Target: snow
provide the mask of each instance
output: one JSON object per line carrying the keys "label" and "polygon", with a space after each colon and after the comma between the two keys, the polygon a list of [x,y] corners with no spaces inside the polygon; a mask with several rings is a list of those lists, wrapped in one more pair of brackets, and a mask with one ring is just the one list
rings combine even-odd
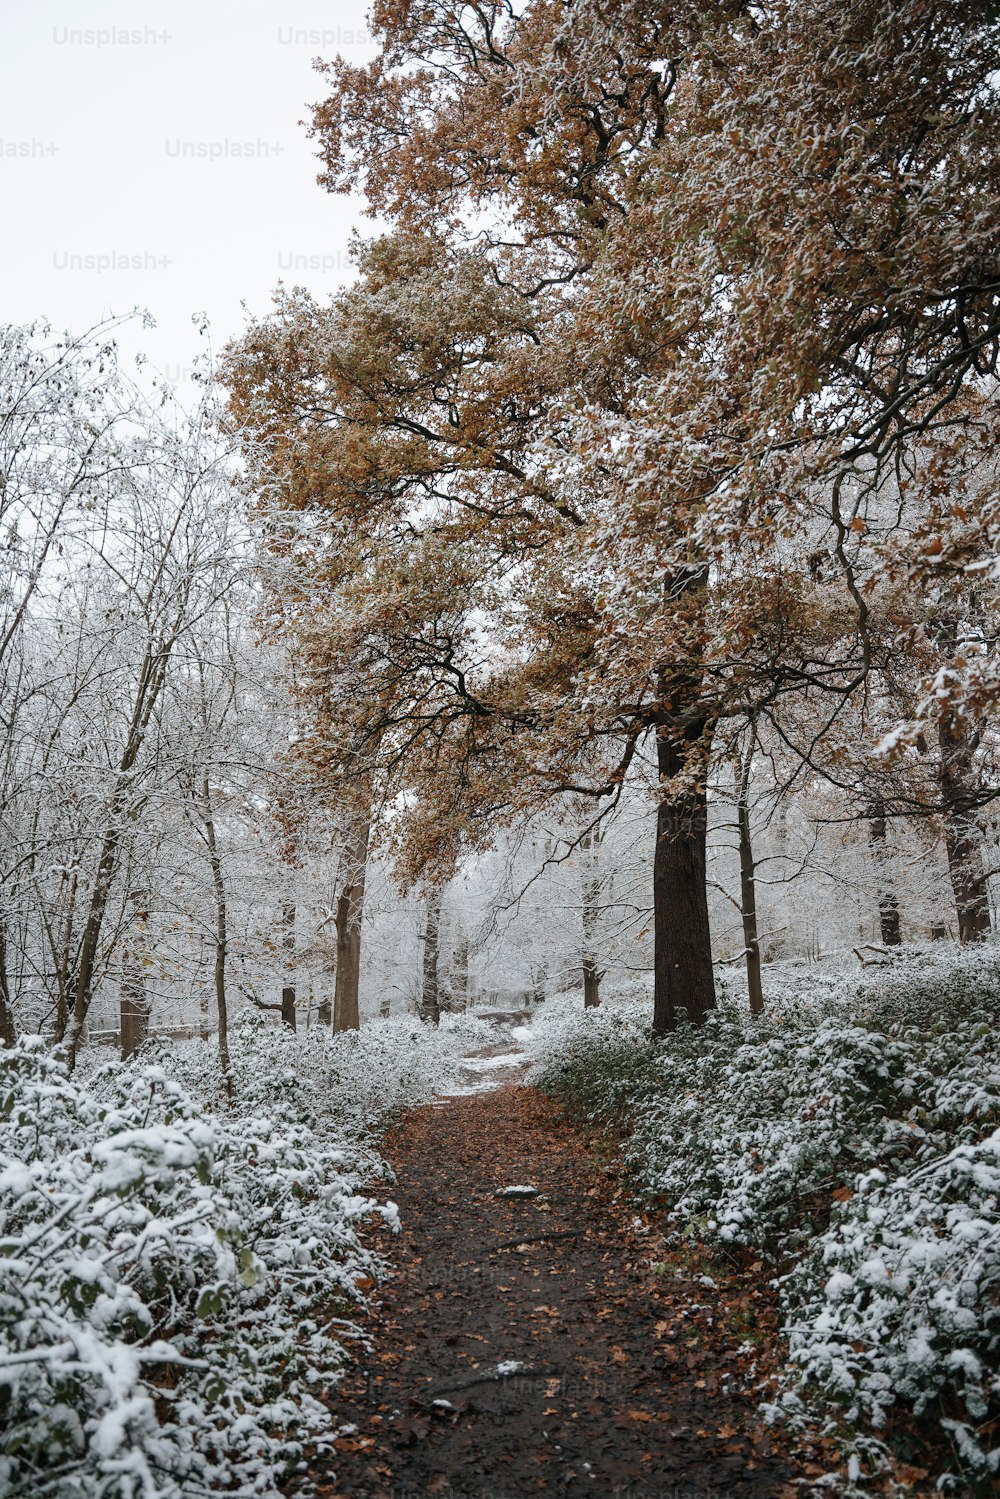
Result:
{"label": "snow", "polygon": [[526,1054],[522,1051],[497,1056],[487,1056],[483,1057],[473,1056],[462,1058],[461,1065],[463,1069],[475,1072],[486,1072],[499,1068],[509,1068],[522,1065],[527,1061]]}
{"label": "snow", "polygon": [[0,1489],[28,1493],[56,1468],[65,1469],[66,1492],[132,1499],[183,1499],[192,1493],[239,1492],[274,1499],[283,1466],[300,1457],[303,1444],[331,1437],[331,1410],[318,1396],[337,1385],[344,1365],[346,1320],[330,1320],[330,1300],[357,1306],[382,1272],[381,1260],[359,1235],[364,1219],[398,1233],[398,1207],[371,1196],[371,1184],[392,1174],[368,1142],[371,1131],[389,1112],[432,1096],[442,1077],[458,1076],[461,1053],[493,1034],[484,1025],[459,1020],[434,1032],[414,1021],[375,1022],[361,1036],[295,1035],[252,1023],[230,1035],[237,1105],[216,1111],[219,1063],[212,1047],[199,1041],[160,1047],[158,1064],[81,1064],[72,1076],[37,1036],[0,1055],[0,1182],[0,1235],[6,1247],[0,1297],[0,1401],[19,1442],[0,1457]]}
{"label": "snow", "polygon": [[[509,1052],[493,1055],[479,1051],[465,1054],[457,1061],[457,1071],[461,1080],[439,1093],[429,1106],[446,1107],[451,1099],[474,1096],[508,1085],[508,1072],[525,1066],[531,1059],[524,1048]],[[509,1033],[514,1042],[526,1041],[532,1034],[530,1027],[522,1026],[511,1029]],[[495,1033],[491,1029],[491,1039],[495,1039]]]}

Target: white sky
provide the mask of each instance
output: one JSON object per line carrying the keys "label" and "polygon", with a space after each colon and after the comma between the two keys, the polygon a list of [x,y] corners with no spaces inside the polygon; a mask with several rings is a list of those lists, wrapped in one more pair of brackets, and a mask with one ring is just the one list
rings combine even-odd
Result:
{"label": "white sky", "polygon": [[[48,318],[58,329],[80,331],[102,317],[138,306],[150,310],[158,327],[121,339],[127,349],[143,348],[168,378],[183,385],[192,356],[204,347],[190,319],[206,311],[217,348],[246,323],[241,303],[264,314],[279,278],[325,295],[350,277],[347,249],[352,224],[371,232],[358,201],[328,195],[315,182],[319,165],[301,122],[325,88],[310,64],[316,55],[363,61],[375,51],[365,29],[365,0],[201,0],[177,0],[155,6],[144,0],[29,0],[22,8],[7,0],[0,15],[0,175],[3,215],[0,322]],[[138,258],[138,268],[107,265],[112,256]],[[101,32],[138,33],[139,41],[108,40]],[[249,144],[252,154],[237,158],[235,148]]]}

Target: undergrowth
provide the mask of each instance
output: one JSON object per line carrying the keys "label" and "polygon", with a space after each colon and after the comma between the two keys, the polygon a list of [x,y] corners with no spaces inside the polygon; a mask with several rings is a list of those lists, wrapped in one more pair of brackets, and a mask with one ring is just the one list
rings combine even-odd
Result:
{"label": "undergrowth", "polygon": [[270,1497],[309,1444],[330,1436],[332,1415],[325,1397],[341,1376],[355,1316],[382,1268],[358,1232],[369,1215],[398,1228],[395,1206],[381,1198],[391,1174],[377,1153],[375,1130],[394,1111],[435,1094],[483,1023],[461,1019],[437,1032],[408,1021],[377,1022],[353,1036],[294,1035],[254,1022],[234,1031],[231,1042],[234,1103],[229,1108],[213,1046],[200,1042],[150,1047],[131,1064],[84,1062],[75,1074],[35,1036],[0,1054],[0,1492],[8,1499],[189,1499],[225,1492]]}
{"label": "undergrowth", "polygon": [[926,1436],[940,1486],[992,1493],[1000,1464],[1000,1054],[996,1020],[1000,981],[1000,952],[992,945],[971,951],[933,946],[905,950],[882,968],[817,975],[782,964],[766,1015],[754,1019],[731,989],[704,1028],[684,1027],[660,1042],[650,1039],[648,1000],[621,1003],[594,1011],[558,1006],[536,1024],[536,1081],[582,1119],[617,1130],[641,1193],[663,1208],[675,1229],[698,1243],[752,1251],[766,1260],[779,1284],[788,1357],[781,1405],[789,1417],[808,1408],[826,1410],[832,1427],[853,1432],[848,1455],[853,1471],[865,1466],[886,1436],[903,1445],[917,1430]]}

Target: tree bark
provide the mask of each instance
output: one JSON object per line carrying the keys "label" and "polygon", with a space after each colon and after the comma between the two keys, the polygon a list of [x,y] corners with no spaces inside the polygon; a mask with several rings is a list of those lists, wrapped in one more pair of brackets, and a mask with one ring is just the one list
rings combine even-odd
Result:
{"label": "tree bark", "polygon": [[[118,865],[122,831],[116,826],[109,826],[104,835],[87,917],[82,933],[75,975],[73,1009],[68,1028],[68,1058],[70,1070],[74,1068],[93,994],[101,936],[112,884]],[[58,1032],[56,1041],[64,1039]]]}
{"label": "tree bark", "polygon": [[148,1037],[148,1012],[141,982],[136,982],[133,974],[123,975],[120,1002],[120,1027],[122,1060],[127,1060],[138,1052]]}
{"label": "tree bark", "polygon": [[[119,764],[109,817],[105,827],[75,969],[73,1013],[68,1025],[68,1059],[70,1070],[74,1067],[94,989],[101,935],[113,884],[119,865],[125,829],[138,815],[143,800],[134,793],[133,774],[155,709],[164,685],[170,656],[177,634],[157,647],[148,645],[140,667],[128,734]],[[57,1029],[56,1042],[64,1040],[64,1033]]]}
{"label": "tree bark", "polygon": [[938,723],[939,783],[944,805],[945,838],[950,877],[956,905],[960,942],[967,943],[982,940],[992,932],[988,888],[983,859],[983,835],[975,813],[977,799],[973,763],[977,742],[948,712]]}
{"label": "tree bark", "polygon": [[149,1008],[144,979],[144,967],[145,945],[142,939],[146,920],[146,912],[137,913],[131,938],[123,956],[120,1001],[120,1039],[122,1060],[126,1060],[138,1052],[148,1037],[149,1021]]}
{"label": "tree bark", "polygon": [[443,899],[443,888],[435,887],[430,892],[427,903],[425,944],[423,962],[422,988],[419,1012],[421,1020],[436,1026],[440,1020],[440,1004],[438,967],[440,922]]}
{"label": "tree bark", "polygon": [[600,1006],[600,983],[602,975],[598,970],[596,961],[589,952],[584,955],[582,968],[583,972],[584,1008],[595,1008]]}
{"label": "tree bark", "polygon": [[343,860],[343,882],[336,908],[337,960],[332,1018],[332,1028],[335,1033],[360,1027],[359,997],[362,924],[368,848],[370,833],[370,806],[366,804],[364,810],[356,813],[350,823]]}
{"label": "tree bark", "polygon": [[9,983],[5,926],[0,921],[0,1046],[7,1049],[16,1045],[17,1035]]}
{"label": "tree bark", "polygon": [[600,841],[600,829],[594,829],[580,842],[585,861],[581,885],[583,941],[582,969],[585,1009],[600,1006],[600,982],[603,974],[599,971],[596,954],[596,944],[600,882],[597,860]]}
{"label": "tree bark", "polygon": [[70,882],[56,976],[57,988],[55,1037],[57,1041],[65,1037],[68,1027],[70,1008],[71,973],[73,933],[79,884],[79,870],[74,868],[72,876],[64,874],[63,881]]}
{"label": "tree bark", "polygon": [[737,815],[741,890],[741,906],[750,1010],[752,1015],[759,1016],[764,1012],[759,936],[756,907],[755,870],[751,832],[749,801],[749,786],[753,754],[752,739],[741,764],[737,763],[738,781]]}
{"label": "tree bark", "polygon": [[[283,948],[289,955],[289,964],[294,965],[296,908],[294,902],[289,902],[284,905],[282,914],[284,931]],[[281,991],[281,1019],[283,1024],[295,1032],[297,1028],[296,1005],[296,990],[294,984],[286,984]]]}
{"label": "tree bark", "polygon": [[877,892],[881,939],[885,947],[901,945],[901,926],[898,900],[887,875],[887,830],[885,806],[881,797],[876,797],[869,812],[869,825],[877,882]]}
{"label": "tree bark", "polygon": [[223,869],[217,843],[210,789],[207,773],[203,773],[201,784],[202,813],[216,905],[214,979],[218,1024],[218,1043],[219,1057],[228,1100],[233,1102],[233,1086],[228,1038],[228,1009],[226,983],[226,967],[228,943],[227,901]]}
{"label": "tree bark", "polygon": [[468,1000],[468,969],[469,945],[467,933],[460,919],[457,924],[457,933],[452,956],[450,979],[450,990],[452,1005],[455,1010],[462,1013],[466,1012]]}
{"label": "tree bark", "polygon": [[705,720],[689,725],[681,749],[667,724],[657,728],[657,758],[660,783],[666,783],[687,772],[687,783],[661,798],[657,811],[657,830],[653,877],[654,932],[654,1000],[653,1033],[660,1036],[676,1028],[682,1009],[691,1023],[701,1024],[716,1004],[706,881],[707,849],[707,794],[702,764],[702,741],[709,728]]}
{"label": "tree bark", "polygon": [[[199,1038],[204,1041],[208,1040],[210,1032],[209,1019],[209,1003],[207,991],[202,987],[199,999]],[[199,959],[198,966],[200,970],[203,959],[204,947],[204,933],[199,936]]]}

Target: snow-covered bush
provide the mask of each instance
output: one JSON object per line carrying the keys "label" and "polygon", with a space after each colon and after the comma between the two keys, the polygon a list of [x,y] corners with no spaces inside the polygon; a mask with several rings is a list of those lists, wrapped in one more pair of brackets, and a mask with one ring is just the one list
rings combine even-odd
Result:
{"label": "snow-covered bush", "polygon": [[[272,1119],[305,1124],[316,1130],[333,1129],[355,1136],[375,1127],[399,1109],[425,1101],[446,1088],[457,1074],[460,1059],[470,1048],[495,1038],[489,1024],[472,1015],[443,1015],[440,1027],[430,1027],[410,1016],[368,1021],[361,1030],[334,1034],[321,1025],[296,1033],[250,1015],[230,1035],[234,1105],[240,1113],[265,1112]],[[194,1040],[187,1042],[151,1042],[143,1052],[144,1059],[158,1062],[201,1101],[214,1106],[224,1098],[215,1043]],[[107,1069],[110,1078],[118,1071],[117,1066]]]}
{"label": "snow-covered bush", "polygon": [[[851,1187],[858,1175],[877,1163],[895,1172],[962,1143],[974,1143],[1000,1114],[1000,1051],[994,1027],[980,1018],[976,1003],[967,1002],[965,1022],[951,1012],[948,1023],[930,1032],[907,1023],[905,992],[913,981],[909,972],[894,992],[884,976],[868,1007],[894,1014],[894,1032],[850,1021],[860,1010],[858,989],[823,1019],[812,996],[755,1020],[731,1004],[722,1005],[701,1029],[685,1028],[658,1044],[649,1039],[649,1008],[633,1004],[582,1012],[565,1006],[536,1022],[533,1046],[540,1086],[569,1100],[579,1113],[624,1127],[626,1154],[646,1192],[666,1203],[673,1220],[726,1242],[769,1250],[777,1259],[808,1239],[828,1218],[834,1191]],[[914,1001],[922,1014],[925,992],[920,989]]]}
{"label": "snow-covered bush", "polygon": [[317,1136],[307,1125],[210,1114],[159,1067],[112,1068],[87,1081],[69,1077],[62,1062],[29,1039],[0,1057],[0,1487],[5,1495],[138,1499],[218,1493],[271,1494],[276,1474],[331,1418],[318,1397],[336,1379],[343,1356],[343,1319],[378,1266],[356,1236],[359,1221],[373,1211],[395,1225],[393,1205],[379,1206],[360,1190],[381,1164],[368,1152]]}
{"label": "snow-covered bush", "polygon": [[649,1008],[626,1005],[584,1014],[565,1007],[535,1023],[537,1081],[587,1117],[617,1126],[639,1185],[680,1227],[704,1239],[763,1252],[786,1274],[781,1283],[793,1359],[792,1376],[855,1420],[878,1428],[895,1400],[942,1421],[967,1477],[1000,1465],[987,1432],[1000,1404],[1000,1132],[1000,1044],[996,1024],[1000,953],[992,944],[971,952],[933,943],[854,974],[798,971],[799,994],[793,992],[791,964],[768,990],[776,1000],[759,1020],[728,1000],[701,1030],[685,1028],[657,1044],[649,1040]]}
{"label": "snow-covered bush", "polygon": [[934,1410],[953,1439],[964,1472],[983,1476],[1000,1473],[1000,1450],[995,1425],[1000,1409],[1000,1128],[980,1141],[964,1144],[892,1180],[879,1168],[858,1177],[852,1197],[840,1205],[828,1230],[816,1240],[802,1265],[787,1279],[784,1290],[792,1359],[804,1382],[816,1385],[827,1398],[841,1402],[852,1422],[866,1417],[877,1430],[884,1426],[889,1408],[899,1399],[918,1413]]}
{"label": "snow-covered bush", "polygon": [[[892,1033],[917,1028],[926,1032],[995,1013],[1000,996],[1000,940],[960,947],[946,940],[909,944],[879,952],[862,967],[853,953],[830,954],[816,965],[790,960],[768,965],[764,973],[768,1011],[773,1017],[828,1018],[834,1015]],[[726,969],[723,991],[745,1009],[746,982],[744,970]]]}
{"label": "snow-covered bush", "polygon": [[659,1052],[650,1037],[650,1001],[626,1001],[584,1010],[578,996],[549,1000],[535,1014],[525,1047],[535,1065],[530,1079],[546,1091],[566,1097],[578,1114],[628,1127],[640,1111],[639,1101],[657,1089]]}
{"label": "snow-covered bush", "polygon": [[946,942],[933,942],[894,949],[881,966],[866,968],[856,987],[858,1015],[867,1023],[890,1032],[944,1030],[973,1020],[994,1021],[1000,999],[1000,943],[992,941],[960,947]]}

